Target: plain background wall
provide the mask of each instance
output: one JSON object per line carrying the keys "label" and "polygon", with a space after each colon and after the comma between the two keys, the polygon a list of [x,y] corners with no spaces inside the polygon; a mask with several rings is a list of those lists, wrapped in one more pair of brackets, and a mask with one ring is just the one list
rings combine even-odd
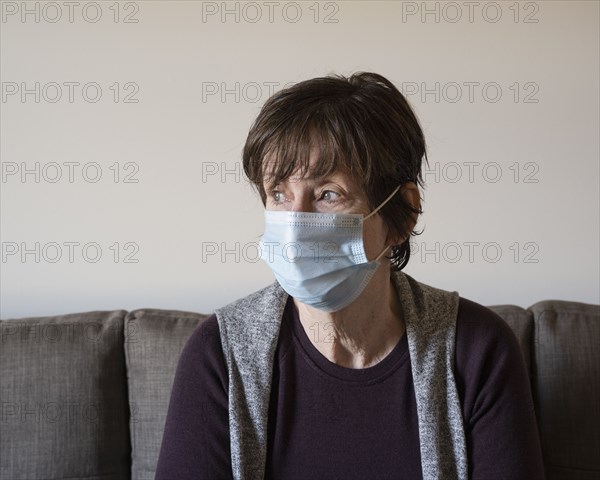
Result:
{"label": "plain background wall", "polygon": [[425,231],[415,239],[414,252],[406,272],[424,283],[451,290],[485,305],[509,303],[525,306],[546,298],[599,303],[599,3],[595,1],[483,2],[200,2],[184,1],[90,2],[6,2],[2,2],[1,63],[2,96],[1,129],[2,188],[1,197],[1,317],[6,318],[104,309],[154,307],[206,312],[269,284],[273,278],[268,266],[257,258],[256,242],[263,229],[262,204],[241,175],[240,154],[250,125],[271,92],[293,82],[331,73],[349,74],[361,70],[378,72],[389,78],[405,93],[420,119],[428,141],[430,166],[425,172],[424,213],[417,227]]}

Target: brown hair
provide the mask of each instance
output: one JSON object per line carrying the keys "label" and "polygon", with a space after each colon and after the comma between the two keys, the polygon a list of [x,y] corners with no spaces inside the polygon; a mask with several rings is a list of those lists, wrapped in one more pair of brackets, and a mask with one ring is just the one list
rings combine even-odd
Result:
{"label": "brown hair", "polygon": [[[265,175],[269,175],[269,182],[276,185],[298,171],[302,176],[308,173],[311,149],[317,148],[318,160],[309,175],[319,178],[339,170],[345,171],[365,190],[371,209],[376,208],[398,185],[410,182],[423,186],[421,168],[423,156],[427,162],[425,139],[417,118],[403,95],[390,81],[377,73],[359,72],[350,76],[334,75],[306,80],[277,92],[267,100],[249,132],[243,151],[244,172],[266,204],[266,194],[263,183]],[[415,209],[401,194],[397,194],[378,212],[392,232],[407,239],[401,244],[393,246],[390,257],[393,270],[400,270],[407,264],[410,257],[409,234],[419,234],[407,231],[411,222],[423,210]],[[265,165],[266,156],[275,160],[267,169]]]}

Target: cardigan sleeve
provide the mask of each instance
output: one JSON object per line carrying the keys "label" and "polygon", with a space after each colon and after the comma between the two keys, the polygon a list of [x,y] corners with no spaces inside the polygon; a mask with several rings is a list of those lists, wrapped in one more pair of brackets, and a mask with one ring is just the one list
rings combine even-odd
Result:
{"label": "cardigan sleeve", "polygon": [[213,315],[207,319],[192,333],[183,350],[176,370],[156,472],[155,480],[199,480],[232,479],[228,417],[228,382],[216,316]]}
{"label": "cardigan sleeve", "polygon": [[470,480],[499,479],[520,479],[535,480],[544,478],[542,455],[530,384],[522,352],[516,337],[507,323],[489,309],[462,298],[459,305],[456,333],[456,381],[463,408],[464,427],[466,437]]}

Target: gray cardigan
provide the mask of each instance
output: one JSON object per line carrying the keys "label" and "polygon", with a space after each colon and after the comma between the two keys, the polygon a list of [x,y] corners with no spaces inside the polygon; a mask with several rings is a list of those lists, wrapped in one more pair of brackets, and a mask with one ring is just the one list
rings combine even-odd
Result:
{"label": "gray cardigan", "polygon": [[[468,471],[465,438],[461,408],[453,373],[456,323],[459,295],[455,292],[449,292],[425,285],[400,272],[392,272],[392,278],[398,293],[403,312],[416,398],[423,480],[450,479],[466,480]],[[260,480],[264,478],[267,449],[267,423],[274,357],[283,313],[288,297],[287,293],[276,283],[216,311],[222,346],[229,378],[229,419],[232,467],[234,480]]]}

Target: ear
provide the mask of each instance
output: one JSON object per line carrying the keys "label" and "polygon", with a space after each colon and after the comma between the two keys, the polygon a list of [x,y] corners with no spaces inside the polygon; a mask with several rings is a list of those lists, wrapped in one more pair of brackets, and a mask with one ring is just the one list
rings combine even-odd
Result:
{"label": "ear", "polygon": [[[401,186],[399,193],[403,196],[404,200],[410,204],[415,210],[420,210],[421,201],[419,187],[413,182],[407,182]],[[410,234],[416,225],[418,218],[418,213],[413,213],[410,220],[407,221],[406,230]],[[399,237],[392,238],[391,244],[396,245],[402,244],[408,237],[397,236]]]}
{"label": "ear", "polygon": [[[421,201],[420,196],[420,192],[418,186],[413,182],[406,182],[401,188],[400,192],[403,196],[406,201],[416,210],[420,210]],[[409,232],[413,230],[417,222],[418,218],[418,213],[413,213],[410,223],[407,225]]]}

